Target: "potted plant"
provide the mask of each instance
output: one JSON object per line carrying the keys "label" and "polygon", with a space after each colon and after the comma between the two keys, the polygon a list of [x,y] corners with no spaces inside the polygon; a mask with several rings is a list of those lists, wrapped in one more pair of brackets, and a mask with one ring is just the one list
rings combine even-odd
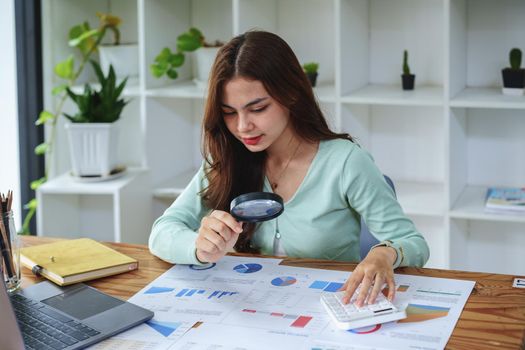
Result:
{"label": "potted plant", "polygon": [[[57,84],[52,88],[52,93],[57,99],[53,109],[41,111],[35,123],[37,127],[41,127],[45,125],[49,128],[49,138],[35,147],[34,151],[37,156],[46,156],[45,161],[46,165],[43,177],[33,180],[30,184],[30,188],[34,191],[47,182],[49,171],[52,167],[53,156],[52,152],[55,142],[56,129],[65,103],[68,97],[65,89],[75,85],[77,80],[83,75],[85,65],[96,51],[104,38],[106,31],[99,31],[99,29],[91,29],[88,22],[84,21],[71,27],[68,33],[68,45],[77,49],[81,58],[77,60],[73,54],[55,64],[53,71],[58,79]],[[38,205],[36,198],[32,198],[23,207],[28,210],[24,218],[22,226],[22,234],[30,234],[30,224],[36,212]]]}
{"label": "potted plant", "polygon": [[110,65],[113,65],[117,79],[121,80],[126,78],[131,79],[138,79],[138,72],[139,68],[138,57],[138,45],[135,43],[121,43],[119,27],[121,23],[121,19],[118,17],[110,14],[102,13],[96,13],[100,20],[99,29],[100,31],[111,30],[113,33],[113,44],[103,44],[99,46],[99,52],[100,64],[103,72],[108,73]]}
{"label": "potted plant", "polygon": [[179,75],[177,69],[181,67],[185,62],[185,53],[194,52],[193,72],[194,82],[198,85],[206,86],[209,76],[210,70],[216,55],[220,47],[224,44],[217,40],[212,43],[206,41],[201,31],[193,27],[188,30],[190,31],[180,34],[177,38],[177,48],[176,52],[172,52],[170,48],[166,47],[157,55],[154,61],[150,66],[151,73],[154,77],[159,78],[165,75],[172,79],[177,79]]}
{"label": "potted plant", "polygon": [[66,88],[67,94],[78,107],[78,112],[72,116],[64,113],[65,117],[71,122],[66,124],[70,144],[73,175],[77,177],[107,177],[115,170],[118,164],[116,155],[118,130],[115,122],[119,119],[121,113],[127,102],[120,98],[122,92],[127,81],[127,78],[117,85],[116,73],[110,64],[108,76],[104,75],[99,64],[94,61],[90,61],[100,84],[100,91],[93,90],[89,84],[85,85],[84,91],[80,94],[74,93],[70,88]]}
{"label": "potted plant", "polygon": [[509,55],[510,67],[502,69],[503,87],[502,92],[506,95],[510,95],[519,96],[523,95],[523,93],[525,86],[525,69],[521,68],[522,53],[520,49],[516,48],[510,49]]}
{"label": "potted plant", "polygon": [[410,73],[410,69],[408,63],[408,51],[404,49],[403,58],[403,64],[402,68],[403,74],[401,75],[402,81],[402,86],[403,90],[414,90],[415,75]]}
{"label": "potted plant", "polygon": [[312,87],[316,87],[316,81],[318,74],[319,63],[315,62],[310,62],[303,64],[302,67],[309,80]]}
{"label": "potted plant", "polygon": [[98,44],[96,48],[99,52],[101,70],[107,74],[109,71],[109,66],[113,65],[117,79],[121,80],[128,77],[135,80],[138,76],[138,44],[122,44],[120,41],[120,32],[119,27],[122,21],[118,16],[104,13],[96,13],[99,20],[99,27],[95,29],[90,29],[87,22],[73,28],[70,34],[71,39],[69,45],[74,47],[81,45],[91,45],[95,38],[101,38],[105,36],[106,31],[110,30],[113,34],[113,40],[112,44]]}

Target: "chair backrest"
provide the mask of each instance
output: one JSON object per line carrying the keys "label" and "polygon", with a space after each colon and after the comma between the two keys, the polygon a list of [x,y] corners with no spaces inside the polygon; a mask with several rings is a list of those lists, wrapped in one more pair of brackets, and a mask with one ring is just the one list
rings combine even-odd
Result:
{"label": "chair backrest", "polygon": [[[360,256],[362,261],[365,258],[372,246],[378,244],[379,242],[370,232],[366,224],[362,218],[361,219],[360,245]],[[395,193],[395,188],[392,180],[388,176],[384,175],[385,180],[390,186]]]}

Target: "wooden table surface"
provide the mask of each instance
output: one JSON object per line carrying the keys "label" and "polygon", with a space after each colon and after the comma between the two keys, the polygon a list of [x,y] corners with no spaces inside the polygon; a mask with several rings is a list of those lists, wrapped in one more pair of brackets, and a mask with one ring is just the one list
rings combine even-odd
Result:
{"label": "wooden table surface", "polygon": [[[406,267],[395,269],[396,274],[405,274],[476,281],[475,286],[447,345],[446,349],[478,350],[489,349],[525,349],[525,289],[512,288],[512,284],[515,276],[499,274],[466,272],[461,271]],[[121,243],[105,243],[110,247],[134,258],[139,261],[139,270],[86,282],[90,285],[111,295],[125,299],[129,298],[172,266],[150,254],[147,246]],[[282,265],[350,271],[355,268],[356,264],[312,259],[284,258]],[[22,241],[23,247],[50,242],[57,239],[27,236],[23,236]],[[22,288],[42,280],[32,275],[30,270],[22,268]],[[242,256],[254,256],[245,254],[232,254]]]}

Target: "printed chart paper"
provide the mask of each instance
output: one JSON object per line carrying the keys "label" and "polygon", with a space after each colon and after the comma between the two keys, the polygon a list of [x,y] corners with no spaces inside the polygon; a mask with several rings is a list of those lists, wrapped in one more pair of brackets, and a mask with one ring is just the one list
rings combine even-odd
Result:
{"label": "printed chart paper", "polygon": [[282,260],[278,259],[252,258],[242,259],[226,256],[217,263],[204,265],[176,265],[152,282],[131,298],[130,302],[154,311],[155,315],[152,320],[126,331],[95,345],[90,348],[100,350],[122,350],[126,349],[141,350],[161,350],[168,349],[199,320],[218,320],[234,305],[240,290],[250,289],[257,279],[252,277],[254,273],[277,266]]}
{"label": "printed chart paper", "polygon": [[233,326],[218,324],[205,323],[196,328],[191,330],[173,346],[170,350],[257,350],[280,349],[303,349],[309,336],[299,333],[279,332],[265,329]]}
{"label": "printed chart paper", "polygon": [[[279,265],[279,259],[233,257],[227,256],[218,263],[205,266],[179,265],[173,267],[140,291],[130,301],[155,311],[153,323],[143,325],[110,340],[128,342],[150,341],[138,349],[251,349],[335,349],[339,350],[398,349],[443,349],[449,338],[474,285],[473,281],[466,281],[405,275],[396,275],[396,306],[407,310],[408,318],[399,321],[346,331],[335,328],[320,302],[320,295],[324,292],[336,292],[350,276],[350,272],[283,266]],[[197,328],[190,328],[198,321],[204,322]],[[108,347],[103,349],[121,349]]]}
{"label": "printed chart paper", "polygon": [[105,350],[167,350],[182,336],[193,326],[193,323],[173,322],[167,322],[157,321],[155,318],[149,321],[101,342],[88,349]]}
{"label": "printed chart paper", "polygon": [[400,308],[406,308],[407,318],[398,321],[347,331],[340,330],[330,324],[316,339],[343,344],[356,344],[373,347],[384,347],[386,343],[391,349],[424,349],[431,350],[444,348],[459,318],[463,308],[476,282],[405,275],[395,275],[396,285],[396,297],[393,303]]}
{"label": "printed chart paper", "polygon": [[155,312],[155,318],[159,315],[164,315],[161,319],[179,322],[193,322],[202,321],[219,323],[230,311],[234,310],[243,297],[249,293],[259,281],[261,275],[266,275],[267,271],[271,271],[283,260],[279,259],[249,258],[241,258],[226,256],[217,263],[203,266],[193,265],[177,265],[173,267],[144,288],[131,299],[132,302]]}

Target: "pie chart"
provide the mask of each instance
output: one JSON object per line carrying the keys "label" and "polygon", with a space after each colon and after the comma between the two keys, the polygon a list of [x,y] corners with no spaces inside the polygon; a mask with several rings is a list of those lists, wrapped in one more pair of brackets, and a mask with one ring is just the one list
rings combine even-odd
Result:
{"label": "pie chart", "polygon": [[253,273],[258,271],[262,269],[262,265],[254,263],[249,263],[245,264],[241,264],[234,267],[233,270],[239,273]]}
{"label": "pie chart", "polygon": [[276,278],[271,281],[271,284],[275,286],[281,286],[279,287],[292,285],[298,281],[293,277],[289,276],[284,276],[286,277],[280,277]]}

